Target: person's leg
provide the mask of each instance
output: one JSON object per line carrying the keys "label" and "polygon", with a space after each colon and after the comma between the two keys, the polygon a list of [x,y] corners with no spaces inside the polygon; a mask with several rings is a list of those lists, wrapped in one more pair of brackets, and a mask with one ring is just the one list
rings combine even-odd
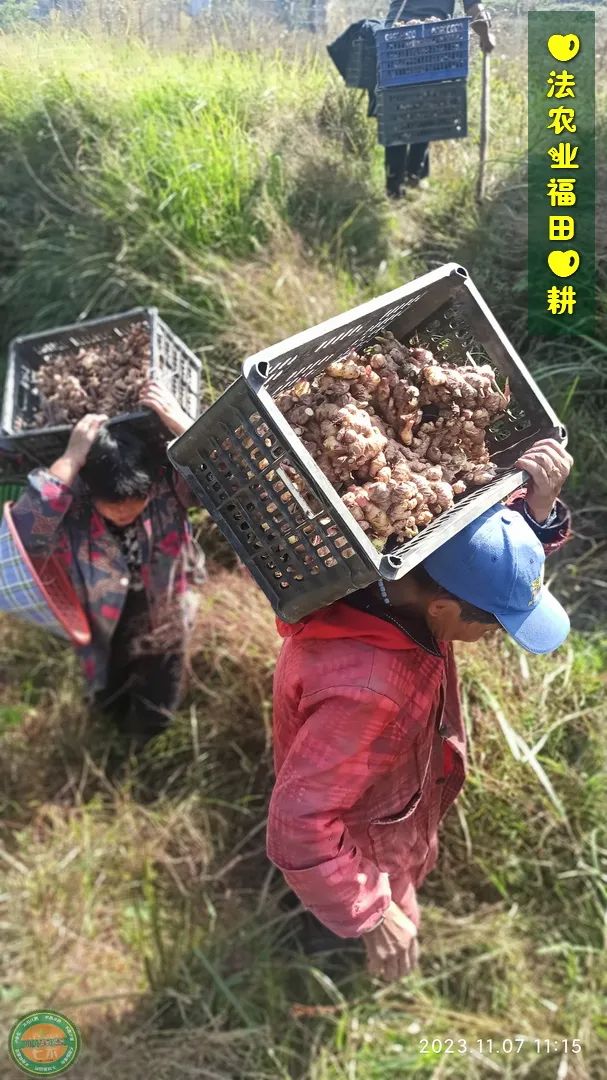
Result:
{"label": "person's leg", "polygon": [[148,624],[147,602],[143,593],[129,592],[126,597],[121,616],[112,635],[110,652],[105,687],[95,695],[95,705],[116,723],[117,727],[123,732],[131,703],[131,688],[133,680],[132,661],[133,644]]}
{"label": "person's leg", "polygon": [[121,728],[130,706],[130,697],[129,690],[130,684],[129,653],[128,648],[131,637],[131,620],[129,608],[125,604],[125,609],[115,630],[112,639],[105,686],[102,690],[97,691],[94,698],[95,706]]}
{"label": "person's leg", "polygon": [[410,186],[414,186],[429,175],[429,143],[417,143],[410,146],[408,152],[406,166],[406,176],[407,182]]}
{"label": "person's leg", "polygon": [[131,659],[130,707],[125,722],[126,732],[134,741],[142,745],[166,729],[171,720],[180,700],[183,682],[184,666],[183,652],[174,652],[163,655],[145,653]]}
{"label": "person's leg", "polygon": [[130,705],[129,688],[128,681],[130,676],[122,668],[118,669],[110,666],[108,673],[108,681],[105,687],[95,693],[93,700],[94,707],[111,720],[121,729]]}
{"label": "person's leg", "polygon": [[401,193],[402,186],[405,176],[407,160],[407,145],[385,147],[386,193],[393,198],[398,198]]}

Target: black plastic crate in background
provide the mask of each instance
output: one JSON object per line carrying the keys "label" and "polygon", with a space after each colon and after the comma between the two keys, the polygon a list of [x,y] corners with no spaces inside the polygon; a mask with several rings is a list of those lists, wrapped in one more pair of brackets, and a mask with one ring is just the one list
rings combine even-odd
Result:
{"label": "black plastic crate in background", "polygon": [[[47,465],[63,453],[72,427],[64,424],[19,430],[19,421],[30,424],[40,407],[35,375],[40,366],[57,355],[70,351],[77,353],[81,347],[109,343],[139,325],[145,325],[150,341],[150,374],[162,381],[175,395],[188,416],[193,419],[199,414],[201,390],[201,362],[161,319],[156,308],[138,308],[122,313],[16,338],[10,343],[2,411],[2,431],[0,435],[0,446],[26,456],[31,463]],[[151,423],[149,410],[139,409],[111,419],[113,423],[131,422],[136,418],[144,428]]]}
{"label": "black plastic crate in background", "polygon": [[[170,457],[268,597],[278,615],[290,623],[380,578],[398,579],[477,516],[515,490],[525,478],[514,466],[521,453],[540,437],[566,438],[562,426],[462,267],[451,263],[413,282],[265,350],[244,361],[243,374],[169,450]],[[458,363],[491,363],[503,383],[508,378],[512,396],[509,412],[491,428],[489,446],[499,476],[491,483],[468,494],[416,536],[385,555],[378,551],[358,525],[272,399],[302,379],[310,379],[351,348],[364,348],[386,330],[405,342],[416,334],[440,359]]]}
{"label": "black plastic crate in background", "polygon": [[446,81],[389,88],[377,91],[378,138],[381,145],[388,146],[462,138],[467,135],[467,82],[464,78]]}
{"label": "black plastic crate in background", "polygon": [[346,85],[352,88],[367,90],[374,90],[377,82],[377,52],[373,33],[362,33],[353,40],[349,54],[345,78]]}
{"label": "black plastic crate in background", "polygon": [[378,87],[383,88],[448,80],[467,77],[469,60],[469,17],[386,27],[378,30],[376,38],[378,62]]}

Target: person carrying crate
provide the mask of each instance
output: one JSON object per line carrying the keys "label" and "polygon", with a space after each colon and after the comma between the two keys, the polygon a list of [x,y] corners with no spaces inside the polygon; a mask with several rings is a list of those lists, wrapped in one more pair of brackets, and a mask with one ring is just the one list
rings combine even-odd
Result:
{"label": "person carrying crate", "polygon": [[[429,145],[426,141],[409,145],[393,145],[385,147],[386,192],[389,198],[400,199],[403,186],[416,187],[429,175]],[[386,28],[394,26],[402,20],[451,19],[454,14],[455,0],[392,0],[385,24]],[[480,47],[487,54],[495,48],[495,42],[488,13],[482,3],[463,1],[464,14],[472,18],[472,27],[478,35]]]}
{"label": "person carrying crate", "polygon": [[[203,556],[194,544],[186,510],[193,502],[188,486],[174,474],[166,456],[166,441],[159,432],[142,436],[126,424],[105,428],[106,416],[88,414],[74,426],[66,450],[48,469],[40,468],[30,473],[26,489],[13,507],[12,516],[23,544],[30,555],[58,554],[66,568],[91,627],[91,644],[77,647],[91,700],[113,719],[137,747],[165,729],[179,701],[183,681],[184,641],[193,611],[188,585],[202,580]],[[142,392],[141,404],[153,410],[171,433],[180,436],[192,423],[172,394],[157,382],[150,381]]]}
{"label": "person carrying crate", "polygon": [[300,901],[322,924],[340,938],[361,938],[365,945],[370,973],[391,981],[409,972],[417,960],[417,936],[420,918],[416,892],[437,861],[439,823],[460,792],[466,773],[466,735],[461,715],[452,641],[473,642],[500,628],[531,653],[548,653],[561,645],[570,630],[568,616],[543,583],[545,555],[557,550],[570,536],[569,513],[558,498],[573,461],[560,443],[546,438],[533,446],[516,464],[530,476],[526,489],[490,509],[445,543],[402,580],[376,583],[294,624],[278,623],[283,642],[275,673],[273,726],[276,781],[270,802],[266,851]]}

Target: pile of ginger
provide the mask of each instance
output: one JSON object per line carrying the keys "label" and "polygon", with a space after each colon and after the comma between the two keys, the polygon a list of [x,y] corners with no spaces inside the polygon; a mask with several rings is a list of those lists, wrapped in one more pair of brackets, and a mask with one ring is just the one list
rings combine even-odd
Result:
{"label": "pile of ginger", "polygon": [[[35,374],[35,383],[39,401],[38,411],[28,426],[43,427],[49,424],[73,424],[90,412],[114,416],[137,409],[141,391],[151,374],[151,344],[149,331],[144,323],[135,323],[122,335],[110,340],[84,345],[76,350],[68,348],[46,358]],[[17,429],[26,427],[22,421],[16,424]]]}
{"label": "pile of ginger", "polygon": [[486,444],[487,428],[508,408],[509,390],[500,391],[492,367],[469,364],[458,366],[437,360],[429,349],[403,345],[388,333],[362,355],[354,350],[331,364],[311,382],[301,381],[275,401],[321,469],[340,494],[344,503],[371,540],[382,543],[390,536],[404,542],[454,505],[455,497],[493,480],[495,473]]}

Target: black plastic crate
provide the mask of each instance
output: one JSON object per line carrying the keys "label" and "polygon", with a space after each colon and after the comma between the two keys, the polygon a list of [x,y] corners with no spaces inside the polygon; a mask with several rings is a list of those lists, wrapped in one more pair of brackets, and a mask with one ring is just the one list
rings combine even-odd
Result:
{"label": "black plastic crate", "polygon": [[468,75],[469,55],[469,17],[389,27],[378,30],[376,40],[378,63],[378,87],[384,88],[464,78]]}
{"label": "black plastic crate", "polygon": [[[201,377],[201,362],[160,318],[156,308],[138,308],[122,313],[14,339],[10,344],[2,412],[2,432],[0,436],[0,447],[25,456],[32,463],[47,465],[61,455],[67,444],[71,428],[68,424],[18,430],[19,421],[31,422],[39,407],[39,399],[34,374],[40,366],[58,354],[70,351],[76,352],[85,345],[108,343],[127,332],[136,324],[145,324],[150,337],[150,374],[158,378],[174,393],[185,412],[193,419],[200,413]],[[149,410],[141,409],[112,419],[112,423],[133,422],[136,418],[144,427],[151,423]]]}
{"label": "black plastic crate", "polygon": [[377,80],[377,52],[373,33],[364,33],[354,39],[350,49],[345,77],[345,82],[349,87],[366,90],[374,90]]}
{"label": "black plastic crate", "polygon": [[[409,284],[256,354],[244,362],[243,374],[169,450],[170,457],[268,597],[278,615],[290,623],[380,578],[398,579],[477,516],[515,490],[525,478],[513,465],[522,452],[543,436],[565,439],[565,431],[463,268],[449,264]],[[491,428],[489,446],[499,474],[493,482],[461,498],[457,504],[416,536],[387,554],[377,551],[272,400],[303,378],[310,379],[351,348],[365,348],[383,331],[392,331],[399,340],[408,341],[415,332],[440,358],[457,363],[489,362],[504,380],[508,378],[512,396],[509,412]],[[296,487],[292,481],[292,469],[298,477]]]}
{"label": "black plastic crate", "polygon": [[381,90],[377,94],[378,136],[381,145],[389,146],[463,138],[467,135],[467,81],[462,79],[399,87]]}

